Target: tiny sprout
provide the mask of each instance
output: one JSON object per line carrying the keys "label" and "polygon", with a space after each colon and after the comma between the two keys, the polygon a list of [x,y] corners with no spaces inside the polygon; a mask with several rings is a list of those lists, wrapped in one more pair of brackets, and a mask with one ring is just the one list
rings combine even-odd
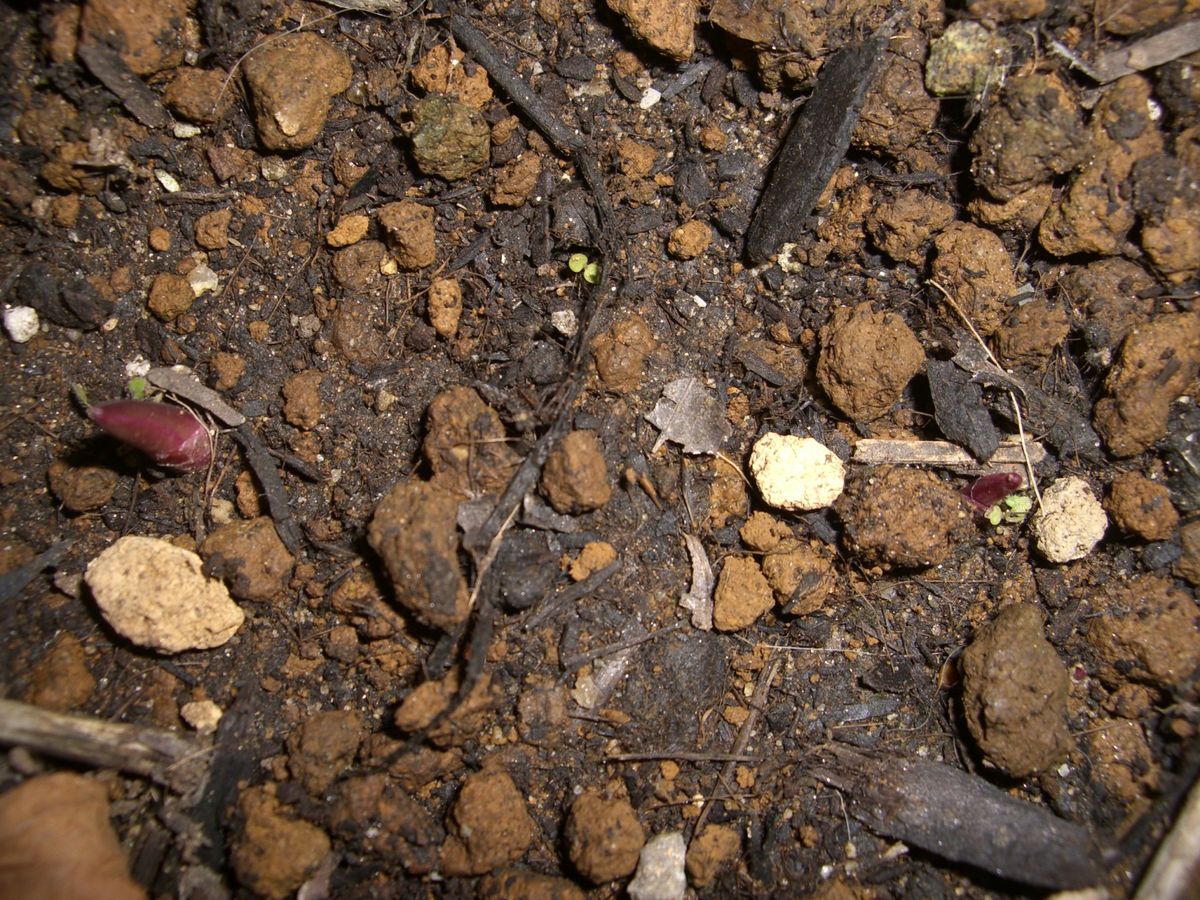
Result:
{"label": "tiny sprout", "polygon": [[574,273],[579,273],[584,271],[589,264],[588,255],[581,253],[574,253],[568,259],[568,269]]}
{"label": "tiny sprout", "polygon": [[599,279],[599,265],[594,262],[588,262],[583,271],[583,276],[585,281],[590,284],[596,284]]}
{"label": "tiny sprout", "polygon": [[131,397],[136,400],[144,399],[149,389],[149,383],[145,377],[139,376],[130,379],[127,385],[127,388]]}

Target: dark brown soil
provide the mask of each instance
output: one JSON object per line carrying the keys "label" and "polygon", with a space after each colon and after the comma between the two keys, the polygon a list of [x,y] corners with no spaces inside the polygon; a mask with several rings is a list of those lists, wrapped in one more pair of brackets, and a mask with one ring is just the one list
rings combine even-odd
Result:
{"label": "dark brown soil", "polygon": [[[291,0],[92,1],[0,6],[5,59],[0,124],[0,447],[0,696],[46,709],[194,735],[205,746],[206,785],[188,796],[157,781],[17,746],[0,765],[0,791],[68,767],[102,780],[132,878],[154,896],[620,896],[646,841],[676,831],[687,841],[686,878],[698,897],[1036,895],[1006,864],[965,863],[857,809],[855,791],[835,775],[846,745],[893,760],[941,761],[1086,831],[1105,853],[1095,878],[1115,896],[1131,895],[1199,769],[1200,370],[1200,55],[1098,84],[1052,47],[1086,61],[1186,20],[1180,2],[909,4],[873,77],[849,150],[813,211],[768,264],[748,263],[743,238],[788,122],[830,54],[883,26],[890,4],[717,0],[713,4],[504,0],[489,4],[375,3],[379,13]],[[209,588],[240,606],[246,621],[218,647],[160,654],[100,607],[83,574],[122,535],[155,537],[201,555]],[[190,401],[216,436],[209,468],[169,472],[95,427],[73,389],[95,402],[132,395],[149,367],[184,366],[248,419],[240,428],[204,400]],[[749,460],[766,433],[813,438],[835,455],[817,494],[846,483],[838,500],[810,510],[813,475]],[[961,496],[994,451],[1023,476],[1018,498],[981,511]],[[461,24],[481,33],[508,72],[485,71]]]}

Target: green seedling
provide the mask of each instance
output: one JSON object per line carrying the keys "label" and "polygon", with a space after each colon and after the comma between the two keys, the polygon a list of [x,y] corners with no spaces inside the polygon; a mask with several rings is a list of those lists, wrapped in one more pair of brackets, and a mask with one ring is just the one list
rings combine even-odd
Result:
{"label": "green seedling", "polygon": [[139,376],[130,379],[127,385],[127,389],[131,397],[136,400],[145,399],[150,387],[148,380],[144,377]]}
{"label": "green seedling", "polygon": [[574,253],[568,259],[568,267],[570,271],[577,274],[582,273],[584,280],[590,284],[595,284],[599,278],[599,264],[590,260],[586,254],[582,253]]}
{"label": "green seedling", "polygon": [[1033,502],[1031,498],[1022,494],[1011,494],[1002,501],[990,507],[984,517],[995,527],[1002,523],[1009,524],[1019,524],[1023,522],[1032,508]]}

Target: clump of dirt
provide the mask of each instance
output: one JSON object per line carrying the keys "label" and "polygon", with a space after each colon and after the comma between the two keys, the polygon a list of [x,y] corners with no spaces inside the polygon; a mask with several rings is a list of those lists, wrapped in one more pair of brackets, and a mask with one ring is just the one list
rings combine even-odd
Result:
{"label": "clump of dirt", "polygon": [[888,412],[898,399],[908,383],[924,363],[924,352],[910,329],[899,317],[889,313],[875,313],[867,303],[849,309],[837,309],[821,333],[821,349],[816,372],[821,387],[835,404],[852,419],[866,421],[878,418]]}
{"label": "clump of dirt", "polygon": [[629,802],[621,797],[606,797],[597,790],[586,790],[575,799],[570,808],[566,823],[565,835],[568,854],[577,871],[594,884],[603,884],[633,873],[646,838],[644,830]]}
{"label": "clump of dirt", "polygon": [[835,508],[844,521],[846,546],[864,563],[883,567],[924,568],[945,561],[968,532],[970,523],[964,503],[958,493],[929,473],[904,468],[880,467],[869,475],[852,478]]}
{"label": "clump of dirt", "polygon": [[1030,605],[1019,604],[1005,607],[987,627],[983,628],[962,654],[960,662],[963,675],[963,704],[968,728],[983,754],[1009,775],[1020,777],[1050,768],[1065,759],[1074,744],[1067,727],[1067,709],[1070,678],[1065,667],[1043,634],[1041,613]]}

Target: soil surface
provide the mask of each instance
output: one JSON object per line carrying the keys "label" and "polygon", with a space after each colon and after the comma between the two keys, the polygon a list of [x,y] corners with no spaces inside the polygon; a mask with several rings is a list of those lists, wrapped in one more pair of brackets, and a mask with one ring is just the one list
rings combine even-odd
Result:
{"label": "soil surface", "polygon": [[[40,815],[36,840],[1,841],[29,886],[74,862],[117,896],[391,897],[1017,896],[1100,883],[1116,897],[1132,893],[1200,768],[1200,409],[1200,54],[1112,72],[1113,53],[1195,17],[1195,2],[992,0],[912,4],[894,21],[887,2],[501,0],[468,4],[259,0],[89,0],[0,6],[5,59],[0,124],[0,442],[0,693],[11,702],[185,736],[204,772],[188,789],[115,760],[15,739],[0,768],[0,821],[15,834]],[[832,50],[883,35],[847,151],[815,206],[765,264],[751,265],[743,241],[794,113],[813,92]],[[1077,851],[1061,866],[1049,836],[1026,867],[990,838],[1018,811]],[[985,798],[970,817],[912,787],[935,771]],[[888,809],[917,793],[923,827]],[[86,854],[71,839],[80,820],[92,822]],[[983,849],[955,852],[946,834]]]}

